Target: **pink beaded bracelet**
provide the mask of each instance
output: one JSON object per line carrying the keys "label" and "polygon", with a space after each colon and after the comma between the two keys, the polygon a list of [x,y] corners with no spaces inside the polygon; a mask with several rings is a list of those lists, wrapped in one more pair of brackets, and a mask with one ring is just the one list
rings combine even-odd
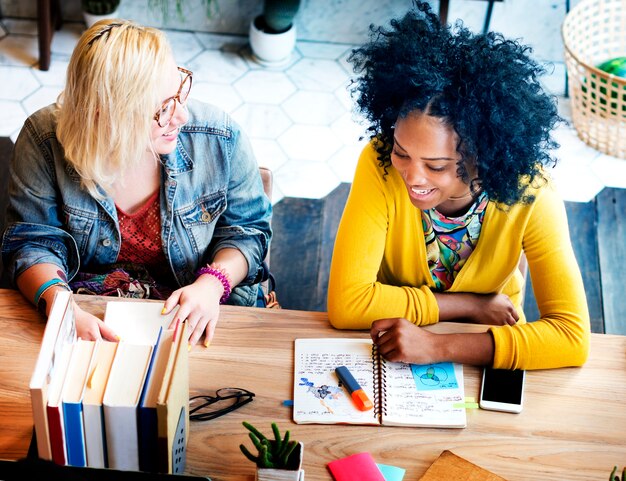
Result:
{"label": "pink beaded bracelet", "polygon": [[212,264],[205,267],[201,268],[197,271],[197,277],[198,277],[204,274],[208,274],[215,277],[222,283],[223,287],[223,293],[220,299],[220,304],[225,304],[230,296],[231,292],[231,284],[230,279],[227,273],[224,268],[219,267],[215,264]]}

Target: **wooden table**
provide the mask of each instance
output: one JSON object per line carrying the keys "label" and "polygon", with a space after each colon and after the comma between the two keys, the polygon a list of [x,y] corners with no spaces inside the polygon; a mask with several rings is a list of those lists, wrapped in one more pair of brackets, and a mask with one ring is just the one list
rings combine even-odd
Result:
{"label": "wooden table", "polygon": [[[242,387],[257,393],[254,402],[217,420],[192,424],[187,455],[187,473],[212,477],[214,481],[254,480],[254,467],[239,451],[239,443],[250,444],[241,422],[246,420],[269,432],[271,421],[277,421],[281,430],[290,429],[293,437],[305,443],[304,466],[307,481],[331,479],[325,466],[330,460],[368,450],[377,462],[406,468],[405,481],[417,481],[440,453],[447,449],[509,480],[606,480],[614,465],[626,466],[626,336],[592,334],[591,355],[585,367],[528,372],[524,411],[519,415],[469,409],[466,429],[441,429],[332,425],[297,425],[291,421],[291,409],[281,403],[293,396],[293,340],[304,337],[367,337],[367,332],[337,331],[328,325],[326,313],[229,307],[224,307],[214,340],[209,348],[195,346],[190,355],[190,391],[213,394],[220,387]],[[18,459],[25,456],[31,438],[32,424],[28,383],[37,356],[44,323],[34,309],[16,291],[0,290],[0,459]],[[479,397],[479,368],[464,366],[466,396]],[[76,296],[80,305],[101,317],[104,311],[103,298]],[[441,323],[434,330],[482,330],[482,326]]]}

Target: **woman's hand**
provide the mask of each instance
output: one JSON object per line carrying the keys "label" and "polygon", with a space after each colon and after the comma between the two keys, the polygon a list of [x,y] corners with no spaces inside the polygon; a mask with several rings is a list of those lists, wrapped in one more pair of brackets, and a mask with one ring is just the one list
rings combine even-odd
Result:
{"label": "woman's hand", "polygon": [[119,338],[114,331],[101,320],[89,312],[82,310],[74,300],[72,300],[75,316],[77,336],[78,337],[84,340],[98,340],[103,339],[107,341],[118,342]]}
{"label": "woman's hand", "polygon": [[391,318],[374,321],[371,327],[370,334],[380,353],[386,360],[394,362],[403,362],[419,364],[425,364],[440,361],[435,349],[435,341],[438,335],[429,332],[415,325],[403,318]]}
{"label": "woman's hand", "polygon": [[194,283],[174,291],[166,301],[163,313],[169,313],[176,305],[180,306],[173,323],[169,328],[173,328],[177,320],[187,321],[189,337],[189,346],[196,345],[204,333],[205,337],[204,345],[208,346],[213,336],[219,318],[220,308],[219,302],[224,288],[219,279],[209,274],[205,274],[198,277]]}
{"label": "woman's hand", "polygon": [[515,325],[519,319],[519,315],[513,304],[508,296],[504,294],[494,294],[454,293],[444,292],[446,293],[434,293],[439,307],[439,321],[468,321],[479,324],[494,325]]}
{"label": "woman's hand", "polygon": [[472,319],[474,323],[493,325],[515,325],[519,319],[519,315],[513,304],[508,296],[504,294],[493,294],[483,295],[475,294],[476,307]]}
{"label": "woman's hand", "polygon": [[476,365],[486,365],[492,363],[495,349],[492,335],[488,331],[480,333],[463,333],[437,334],[415,325],[403,318],[380,319],[372,323],[370,334],[380,353],[387,360],[393,362],[402,362],[418,364],[425,364],[441,362],[453,362]]}

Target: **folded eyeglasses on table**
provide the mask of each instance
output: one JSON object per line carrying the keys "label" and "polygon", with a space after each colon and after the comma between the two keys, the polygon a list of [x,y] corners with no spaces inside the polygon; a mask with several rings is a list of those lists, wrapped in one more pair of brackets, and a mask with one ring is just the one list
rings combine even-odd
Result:
{"label": "folded eyeglasses on table", "polygon": [[195,395],[190,398],[190,405],[189,418],[193,421],[204,421],[214,419],[233,411],[253,401],[255,393],[242,388],[227,387],[216,390],[215,396],[203,395]]}

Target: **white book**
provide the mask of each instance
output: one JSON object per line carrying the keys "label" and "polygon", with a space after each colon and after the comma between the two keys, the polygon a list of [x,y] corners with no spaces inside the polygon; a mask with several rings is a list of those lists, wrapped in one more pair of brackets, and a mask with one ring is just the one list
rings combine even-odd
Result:
{"label": "white book", "polygon": [[135,471],[139,471],[137,408],[151,358],[152,345],[144,345],[132,344],[122,341],[118,345],[106,388],[103,400],[104,421],[109,468]]}
{"label": "white book", "polygon": [[118,344],[113,342],[99,341],[96,346],[90,373],[87,380],[83,403],[83,412],[85,435],[85,445],[87,457],[87,466],[97,468],[107,468],[106,445],[103,406],[103,397]]}
{"label": "white book", "polygon": [[[466,414],[464,404],[464,389],[463,366],[455,363],[440,363],[421,365],[387,361],[380,356],[371,339],[324,338],[320,339],[296,339],[295,344],[294,404],[293,415],[295,423],[311,423],[334,424],[338,423],[428,427],[462,428],[466,426]],[[366,412],[357,409],[345,387],[341,386],[334,369],[340,366],[346,366],[375,406]]]}
{"label": "white book", "polygon": [[47,409],[49,385],[55,370],[59,364],[60,353],[66,345],[71,344],[76,340],[75,321],[71,301],[71,293],[62,291],[56,294],[45,328],[37,360],[29,384],[30,395],[39,457],[46,460],[52,460],[52,456],[47,415]]}
{"label": "white book", "polygon": [[163,302],[145,301],[109,301],[106,305],[104,318],[104,322],[113,329],[122,341],[135,344],[154,345],[161,329],[167,329],[174,319],[179,307],[177,307],[171,312],[165,315],[161,314],[164,304]]}

